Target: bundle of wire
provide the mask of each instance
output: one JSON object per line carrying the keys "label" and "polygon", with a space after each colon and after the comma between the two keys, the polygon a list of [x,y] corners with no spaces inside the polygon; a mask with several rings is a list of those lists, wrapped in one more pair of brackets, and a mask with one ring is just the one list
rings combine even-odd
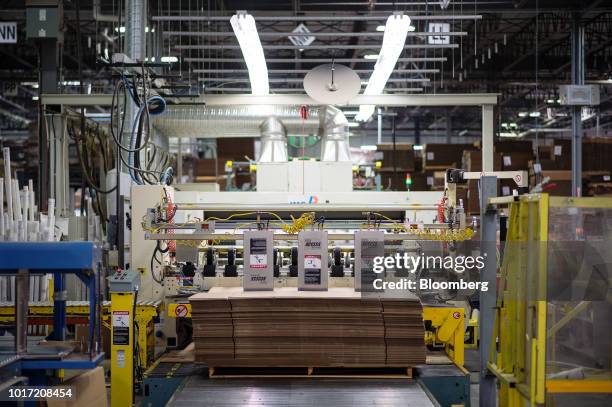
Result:
{"label": "bundle of wire", "polygon": [[[147,95],[146,80],[142,78],[142,96],[138,92],[138,86],[123,75],[117,82],[113,94],[111,106],[111,133],[116,144],[120,150],[119,156],[122,163],[126,166],[133,181],[137,184],[155,184],[161,182],[166,182],[170,181],[171,169],[169,165],[169,155],[157,147],[151,140],[151,131],[150,116],[162,114],[166,108],[166,102],[160,95]],[[127,111],[128,95],[137,108],[130,134],[130,142],[128,146],[123,145],[123,136]],[[143,169],[141,162],[141,156],[144,151],[146,164]],[[127,163],[123,153],[128,153]],[[161,158],[156,161],[158,153]]]}

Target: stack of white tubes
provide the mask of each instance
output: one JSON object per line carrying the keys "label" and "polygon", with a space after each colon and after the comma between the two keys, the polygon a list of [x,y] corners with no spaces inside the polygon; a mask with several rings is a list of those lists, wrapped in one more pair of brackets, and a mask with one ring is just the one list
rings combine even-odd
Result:
{"label": "stack of white tubes", "polygon": [[[3,148],[4,172],[4,178],[0,178],[0,241],[55,241],[55,199],[48,199],[48,216],[40,213],[35,203],[35,198],[32,180],[21,190],[17,179],[12,179],[11,170],[10,148]],[[3,205],[6,199],[6,213]]]}

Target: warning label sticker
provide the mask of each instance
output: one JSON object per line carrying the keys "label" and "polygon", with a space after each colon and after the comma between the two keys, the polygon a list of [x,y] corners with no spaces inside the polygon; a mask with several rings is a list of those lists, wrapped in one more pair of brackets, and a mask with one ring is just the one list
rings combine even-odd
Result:
{"label": "warning label sticker", "polygon": [[267,268],[267,255],[265,254],[251,254],[249,258],[250,262],[249,264],[251,269],[252,268],[259,268],[264,269],[262,268]]}

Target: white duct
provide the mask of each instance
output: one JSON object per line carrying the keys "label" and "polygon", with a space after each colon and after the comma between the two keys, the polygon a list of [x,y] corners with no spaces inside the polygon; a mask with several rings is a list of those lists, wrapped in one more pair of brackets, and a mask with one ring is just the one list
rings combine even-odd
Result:
{"label": "white duct", "polygon": [[153,126],[163,134],[173,137],[212,138],[243,137],[260,137],[260,126],[268,117],[273,116],[283,123],[287,135],[314,134],[319,134],[319,108],[310,106],[308,113],[308,119],[302,121],[299,106],[269,105],[228,105],[224,106],[169,106],[164,114],[154,118]]}
{"label": "white duct", "polygon": [[321,161],[327,161],[342,162],[351,161],[351,157],[349,145],[349,128],[348,121],[341,110],[333,106],[327,106],[321,108],[320,116],[322,120],[321,126],[323,130],[323,136],[321,148]]}
{"label": "white duct", "polygon": [[271,116],[263,121],[260,126],[261,138],[261,153],[258,162],[286,162],[288,157],[287,144],[287,131],[283,123],[278,118]]}

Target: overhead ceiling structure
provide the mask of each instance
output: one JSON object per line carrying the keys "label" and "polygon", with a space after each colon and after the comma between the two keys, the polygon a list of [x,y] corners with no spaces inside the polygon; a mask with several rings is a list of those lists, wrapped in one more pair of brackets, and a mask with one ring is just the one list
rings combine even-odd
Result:
{"label": "overhead ceiling structure", "polygon": [[[366,90],[375,69],[385,34],[385,22],[394,12],[410,17],[410,27],[396,63],[381,92],[395,94],[500,92],[496,121],[497,133],[532,137],[542,129],[541,135],[568,135],[570,116],[568,109],[559,104],[558,84],[571,83],[571,36],[576,22],[584,31],[585,81],[602,86],[601,106],[584,113],[583,127],[588,135],[612,135],[612,4],[604,0],[585,2],[558,0],[481,0],[451,1],[444,9],[438,1],[316,0],[202,0],[180,1],[148,0],[148,23],[145,35],[148,61],[177,61],[164,68],[157,68],[166,78],[165,91],[180,96],[179,102],[189,101],[184,95],[249,94],[258,91],[250,74],[252,65],[230,21],[239,9],[252,16],[265,59],[269,94],[304,94],[302,79],[314,67],[334,61],[354,69],[362,81],[362,93]],[[91,93],[110,93],[112,80],[99,61],[124,49],[125,23],[125,1],[113,0],[80,1],[80,31],[76,23],[76,2],[64,2],[64,42],[58,57],[62,92],[78,93],[82,82]],[[0,80],[5,91],[0,100],[0,127],[5,133],[22,131],[36,119],[38,49],[32,41],[14,45],[3,45],[0,49]],[[384,116],[383,129],[394,128],[399,137],[418,134],[445,137],[455,140],[470,136],[479,136],[481,112],[460,107],[425,107],[392,108],[394,115]],[[3,19],[17,21],[21,38],[25,38],[25,14],[22,1],[6,0],[0,7]],[[375,132],[377,124],[370,120],[354,131]],[[82,61],[78,57],[78,43],[82,46]],[[81,62],[82,78],[77,74]]]}

